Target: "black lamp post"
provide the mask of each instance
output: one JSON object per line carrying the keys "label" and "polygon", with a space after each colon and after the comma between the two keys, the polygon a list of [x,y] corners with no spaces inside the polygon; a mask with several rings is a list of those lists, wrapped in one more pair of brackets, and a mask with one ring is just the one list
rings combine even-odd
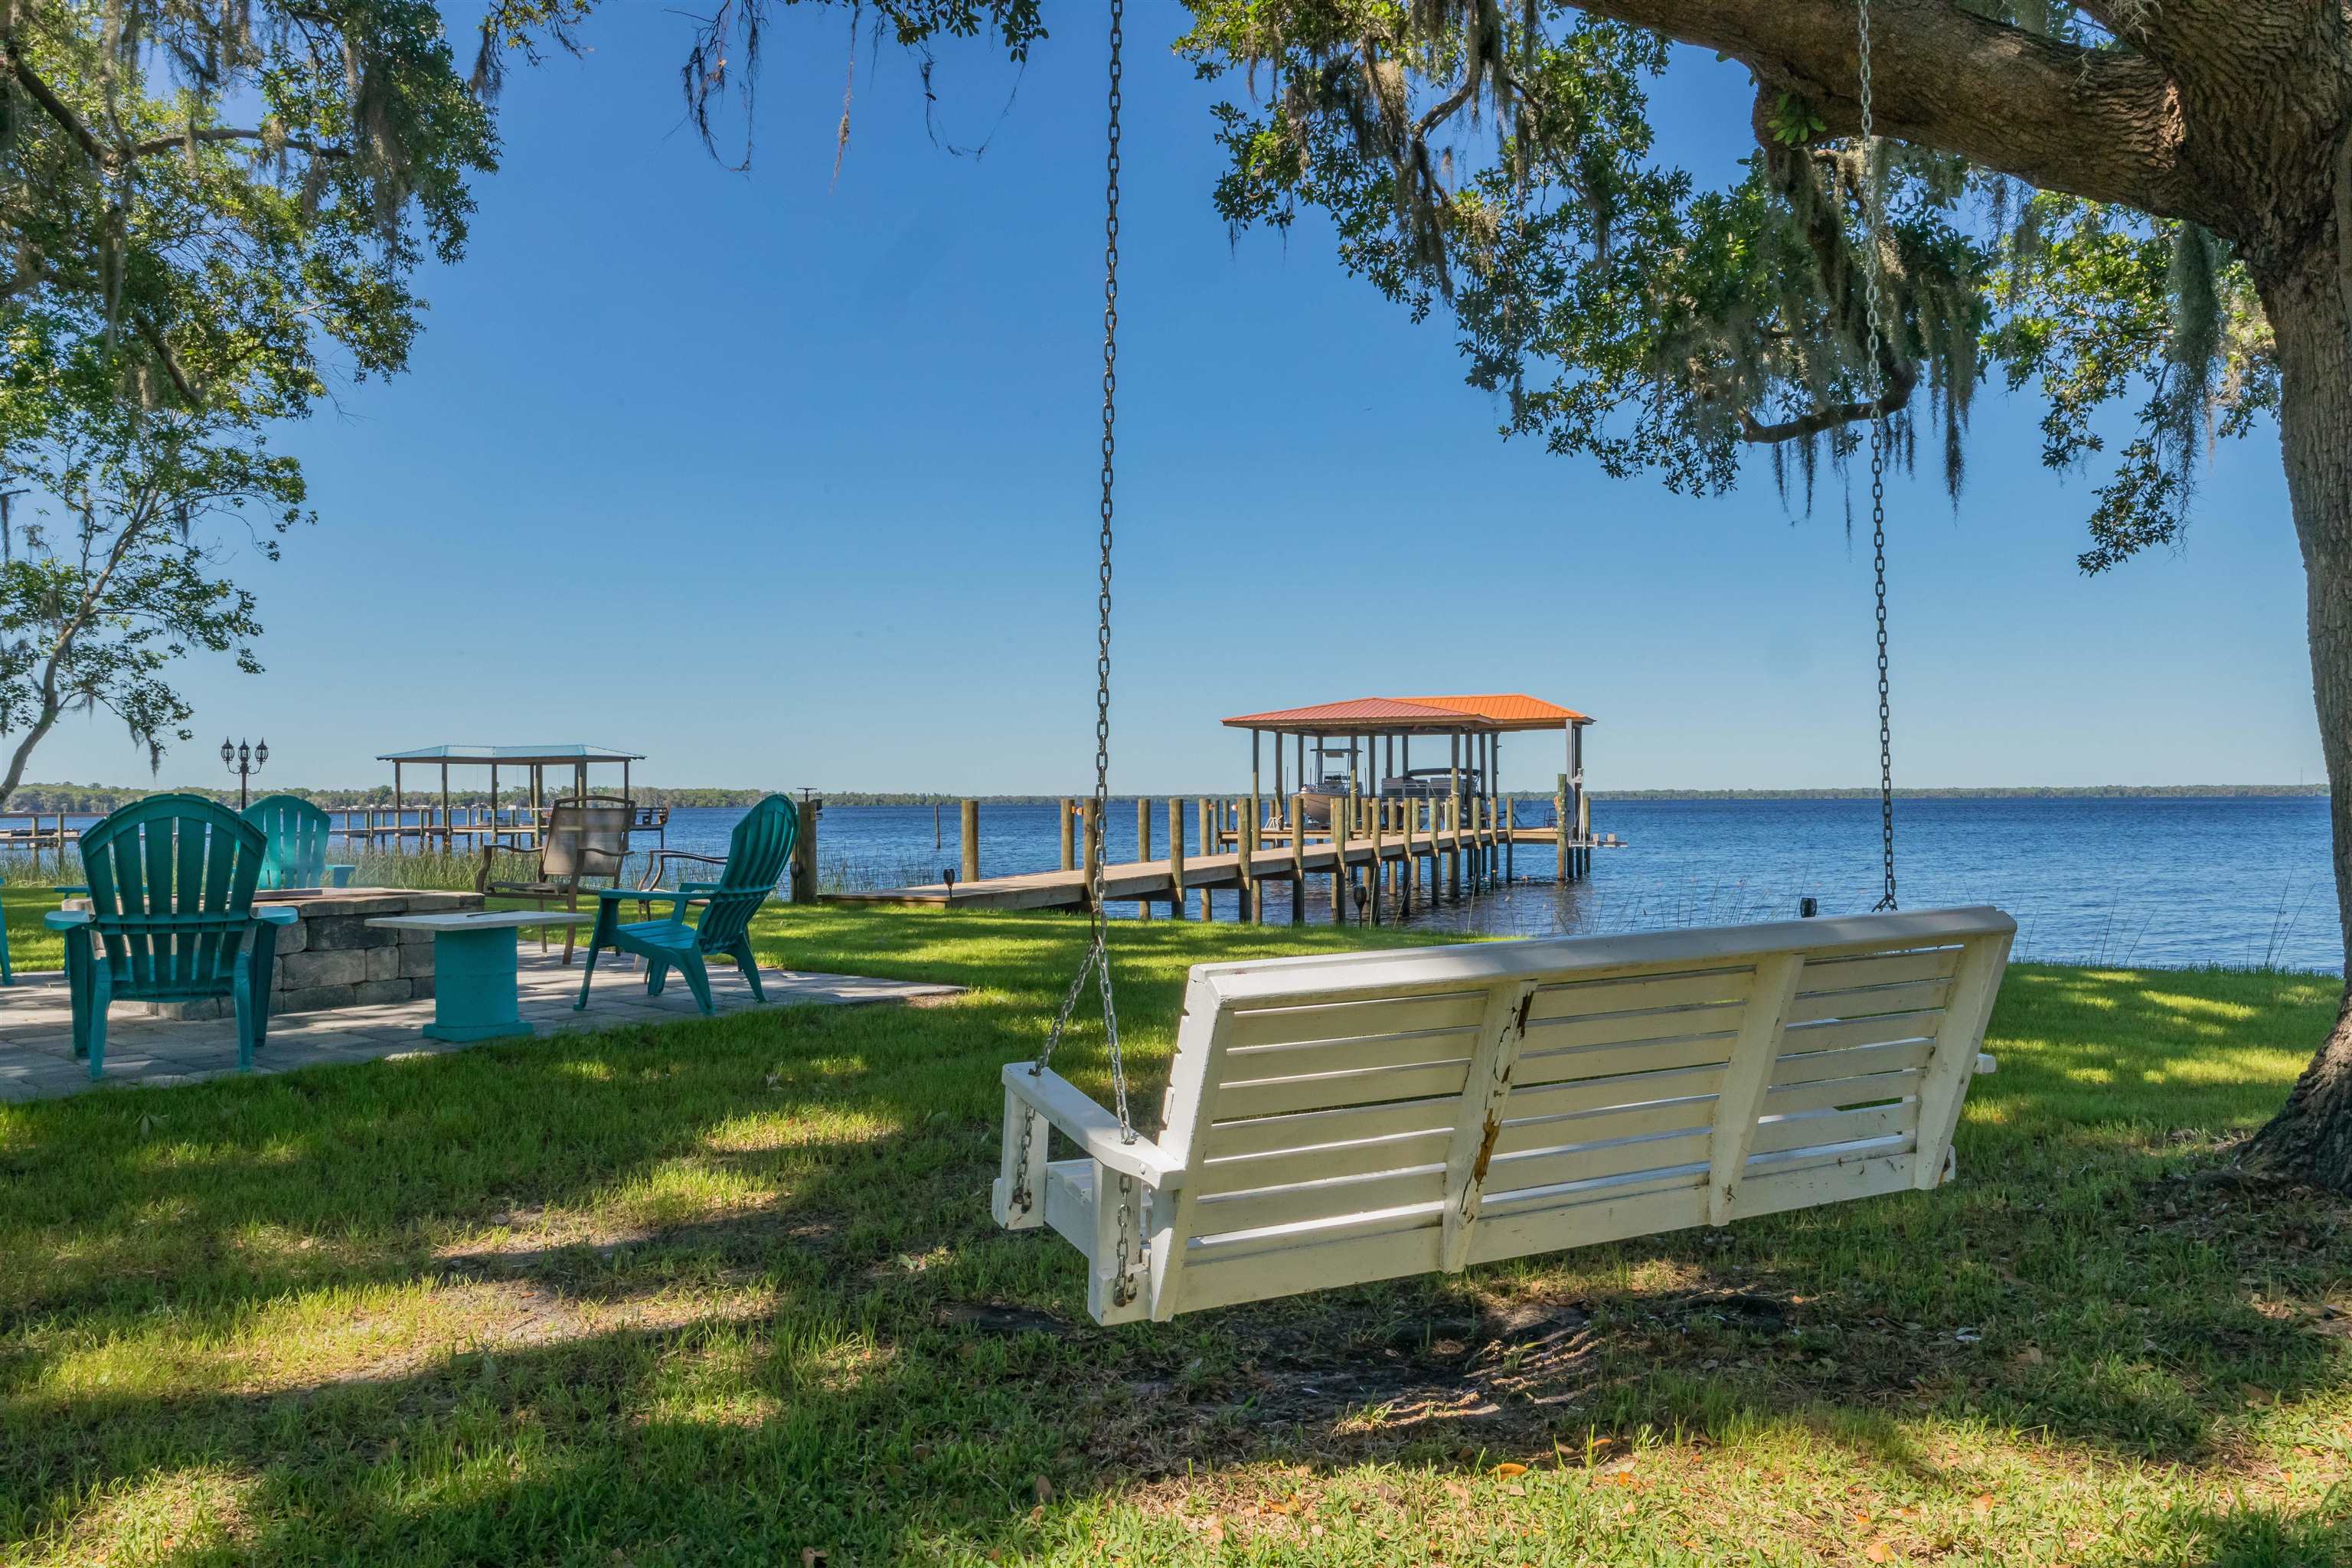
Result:
{"label": "black lamp post", "polygon": [[240,741],[234,744],[226,738],[219,752],[224,764],[239,776],[239,811],[247,805],[247,781],[250,774],[260,770],[268,761],[268,749],[265,739],[253,747]]}

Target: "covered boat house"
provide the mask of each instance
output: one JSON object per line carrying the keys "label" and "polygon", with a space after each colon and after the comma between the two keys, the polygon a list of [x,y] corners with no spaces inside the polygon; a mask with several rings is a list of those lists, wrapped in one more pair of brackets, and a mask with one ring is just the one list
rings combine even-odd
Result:
{"label": "covered boat house", "polygon": [[[1498,793],[1501,741],[1506,732],[1550,731],[1561,733],[1566,820],[1583,823],[1583,731],[1596,721],[1587,714],[1519,692],[1463,696],[1368,697],[1229,717],[1223,726],[1250,732],[1251,794],[1259,795],[1269,781],[1276,801],[1299,797],[1308,826],[1328,826],[1330,802],[1341,799],[1490,799]],[[1265,767],[1265,742],[1273,738],[1271,781]],[[1418,763],[1414,741],[1423,742]]]}

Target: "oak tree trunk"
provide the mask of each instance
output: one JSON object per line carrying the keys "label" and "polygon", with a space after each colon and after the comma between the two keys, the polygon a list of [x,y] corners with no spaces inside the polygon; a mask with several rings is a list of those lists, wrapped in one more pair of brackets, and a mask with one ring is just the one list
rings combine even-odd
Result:
{"label": "oak tree trunk", "polygon": [[[2281,434],[2291,506],[2306,573],[2308,634],[2316,714],[2328,777],[2333,857],[2340,931],[2352,951],[2352,287],[2334,245],[2310,247],[2281,277],[2259,278],[2282,368]],[[2336,1191],[2352,1192],[2352,982],[2336,1020],[2280,1112],[2257,1135],[2245,1152],[2247,1164]]]}

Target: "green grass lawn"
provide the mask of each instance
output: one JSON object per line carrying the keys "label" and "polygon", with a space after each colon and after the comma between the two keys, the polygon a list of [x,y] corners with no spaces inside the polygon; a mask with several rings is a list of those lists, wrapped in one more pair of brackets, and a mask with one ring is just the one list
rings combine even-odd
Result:
{"label": "green grass lawn", "polygon": [[[787,908],[759,927],[772,963],[972,984],[970,996],[926,1008],[800,1009],[0,1110],[0,1563],[2324,1563],[2352,1559],[2352,1205],[2233,1183],[2219,1150],[2273,1109],[2333,1014],[2333,982],[2273,974],[2014,968],[1991,1028],[2001,1071],[1976,1083],[1948,1188],[1113,1331],[1084,1318],[1076,1255],[1050,1235],[1000,1235],[987,1220],[1003,1061],[1033,1054],[1083,937],[1070,919]],[[1375,941],[1357,933],[1162,923],[1118,931],[1121,1014],[1153,1108],[1188,963]],[[1106,1089],[1095,1036],[1066,1047],[1070,1076]],[[15,892],[5,900],[20,965],[38,962],[36,942]]]}

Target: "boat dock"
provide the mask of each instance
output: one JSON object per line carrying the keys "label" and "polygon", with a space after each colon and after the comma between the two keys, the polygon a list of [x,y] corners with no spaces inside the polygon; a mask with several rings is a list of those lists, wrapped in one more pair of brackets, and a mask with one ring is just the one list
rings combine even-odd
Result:
{"label": "boat dock", "polygon": [[[1286,882],[1290,921],[1303,921],[1310,877],[1328,878],[1334,919],[1407,917],[1417,905],[1451,901],[1517,880],[1518,847],[1551,845],[1556,881],[1571,882],[1589,874],[1592,851],[1619,842],[1593,835],[1584,785],[1583,734],[1591,716],[1518,692],[1440,697],[1371,697],[1241,715],[1223,723],[1249,736],[1247,794],[1197,799],[1196,859],[1187,856],[1184,802],[1166,801],[1167,853],[1152,853],[1152,802],[1137,797],[1136,860],[1101,865],[1102,826],[1095,802],[1061,801],[1059,869],[982,879],[979,868],[976,802],[961,802],[961,875],[935,884],[816,895],[815,821],[804,820],[793,881],[795,900],[989,909],[1087,908],[1097,868],[1105,903],[1134,900],[1139,919],[1160,907],[1180,919],[1195,895],[1201,919],[1212,918],[1212,890],[1235,889],[1242,920],[1265,920],[1264,887]],[[1502,736],[1530,731],[1559,732],[1566,743],[1549,826],[1520,826],[1517,798],[1500,790]],[[1446,743],[1443,763],[1414,766],[1414,740]],[[1272,736],[1272,792],[1265,791],[1265,736]]]}
{"label": "boat dock", "polygon": [[[1139,916],[1210,917],[1212,892],[1237,892],[1243,920],[1265,920],[1264,889],[1274,883],[1302,890],[1316,878],[1330,879],[1335,912],[1354,912],[1377,922],[1518,880],[1517,849],[1551,847],[1555,879],[1572,882],[1589,874],[1592,851],[1624,847],[1615,837],[1563,834],[1557,826],[1508,826],[1506,813],[1486,820],[1475,808],[1458,813],[1450,802],[1359,802],[1354,812],[1340,805],[1334,816],[1356,819],[1344,837],[1311,821],[1302,834],[1288,826],[1298,815],[1260,822],[1252,832],[1249,802],[1201,802],[1198,841],[1216,846],[1209,854],[1187,854],[1183,802],[1167,801],[1170,850],[1163,856],[1101,867],[1105,902],[1134,901]],[[1058,869],[817,896],[827,903],[931,906],[958,910],[1086,909],[1099,833],[1089,802],[1064,802],[1064,865]],[[1150,853],[1151,802],[1138,800],[1138,842]],[[976,802],[961,802],[963,844],[977,847]],[[1288,898],[1290,921],[1304,921],[1307,899]],[[1072,823],[1083,836],[1082,850],[1073,845]],[[976,859],[968,852],[965,869],[977,872]]]}

